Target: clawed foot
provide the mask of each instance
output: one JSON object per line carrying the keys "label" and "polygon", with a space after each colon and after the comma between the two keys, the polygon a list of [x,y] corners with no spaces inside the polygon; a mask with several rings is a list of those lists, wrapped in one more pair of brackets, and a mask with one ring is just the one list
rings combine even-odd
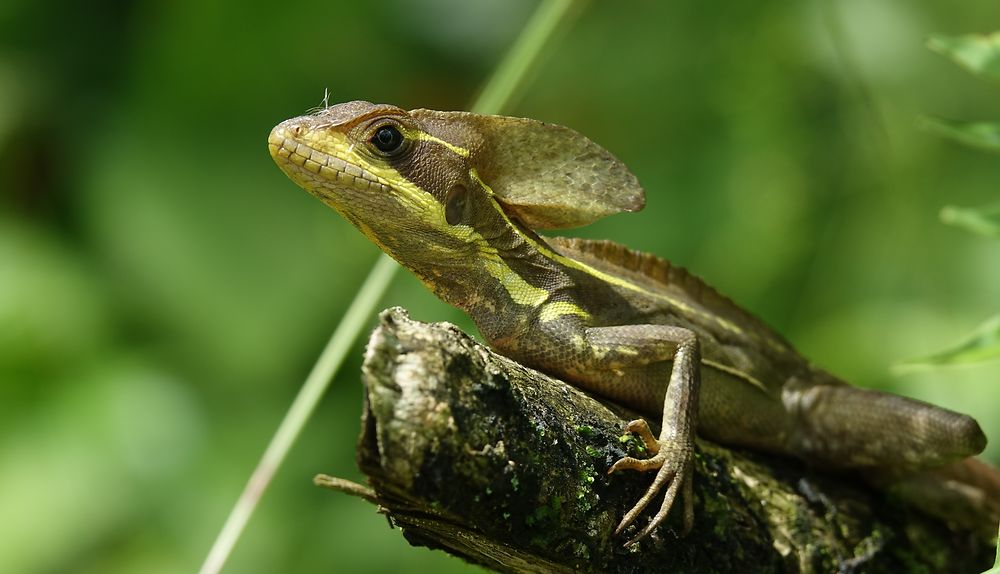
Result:
{"label": "clawed foot", "polygon": [[639,534],[626,543],[626,548],[646,537],[665,520],[679,492],[683,489],[684,511],[683,534],[687,533],[693,524],[692,462],[694,450],[692,442],[681,437],[658,439],[654,437],[645,421],[640,419],[632,421],[626,426],[626,431],[637,434],[653,456],[647,459],[625,457],[619,460],[609,469],[608,474],[625,469],[641,471],[657,470],[655,479],[642,497],[625,515],[615,531],[615,535],[619,534],[633,522],[665,485],[669,484],[659,511]]}

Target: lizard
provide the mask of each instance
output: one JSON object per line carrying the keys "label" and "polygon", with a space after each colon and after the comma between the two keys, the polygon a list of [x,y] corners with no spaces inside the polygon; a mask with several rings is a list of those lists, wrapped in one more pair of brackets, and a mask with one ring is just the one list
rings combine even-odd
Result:
{"label": "lizard", "polygon": [[658,437],[642,417],[625,425],[645,443],[650,458],[623,457],[607,471],[637,470],[655,473],[649,488],[619,522],[616,536],[629,529],[660,493],[664,497],[653,517],[625,543],[629,546],[653,533],[681,499],[684,533],[691,529],[694,517],[692,486],[696,434],[720,443],[795,457],[815,466],[859,471],[875,482],[904,482],[911,476],[921,499],[928,473],[942,474],[972,490],[972,513],[994,525],[1000,514],[1000,472],[972,457],[983,450],[987,439],[974,418],[905,397],[851,386],[803,358],[780,334],[687,271],[660,258],[605,241],[544,237],[538,231],[581,226],[611,214],[637,211],[645,205],[645,193],[634,174],[608,151],[570,128],[528,119],[420,109],[407,111],[391,105],[352,100],[279,123],[268,135],[269,152],[278,166],[294,182],[340,213],[381,249],[411,271],[440,299],[467,312],[491,347],[510,358],[647,415],[662,417]]}

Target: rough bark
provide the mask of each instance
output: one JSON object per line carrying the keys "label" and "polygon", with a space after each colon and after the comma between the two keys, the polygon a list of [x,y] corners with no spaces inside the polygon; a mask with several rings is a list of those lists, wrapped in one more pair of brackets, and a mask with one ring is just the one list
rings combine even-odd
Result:
{"label": "rough bark", "polygon": [[384,311],[369,343],[363,370],[367,397],[358,454],[359,466],[368,477],[378,503],[410,543],[443,550],[491,569],[507,572],[930,572],[979,572],[988,567],[993,549],[971,533],[954,530],[850,477],[813,472],[795,461],[699,442],[694,486],[696,520],[692,533],[679,538],[679,512],[652,538],[626,550],[612,532],[622,514],[637,500],[653,476],[636,473],[605,474],[610,465],[624,454],[640,455],[638,440],[622,437],[622,424],[636,416],[489,351],[453,326],[413,322],[401,308]]}

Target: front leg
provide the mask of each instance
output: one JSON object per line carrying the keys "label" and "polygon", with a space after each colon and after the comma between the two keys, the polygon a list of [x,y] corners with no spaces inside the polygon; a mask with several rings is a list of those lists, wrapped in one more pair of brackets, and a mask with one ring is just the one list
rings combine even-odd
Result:
{"label": "front leg", "polygon": [[[638,433],[654,456],[648,459],[622,458],[610,468],[609,474],[624,469],[657,472],[654,481],[637,503],[624,516],[616,531],[617,535],[630,525],[663,488],[667,487],[660,509],[643,530],[625,545],[631,545],[647,536],[665,520],[679,493],[684,501],[684,533],[689,532],[693,523],[693,505],[692,482],[695,429],[697,425],[700,384],[700,349],[695,332],[681,327],[658,325],[622,326],[590,328],[586,330],[586,342],[605,362],[607,367],[628,371],[673,359],[673,364],[662,407],[662,424],[659,438],[655,438],[644,420],[636,420],[629,423],[626,430]],[[619,385],[641,384],[645,381],[620,380]]]}

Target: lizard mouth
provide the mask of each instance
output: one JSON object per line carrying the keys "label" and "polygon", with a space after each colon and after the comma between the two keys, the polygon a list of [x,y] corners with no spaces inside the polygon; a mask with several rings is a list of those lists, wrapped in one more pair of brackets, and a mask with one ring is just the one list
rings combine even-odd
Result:
{"label": "lizard mouth", "polygon": [[375,191],[388,191],[389,187],[379,177],[356,165],[314,147],[303,141],[312,135],[309,128],[294,120],[290,120],[277,125],[270,133],[268,139],[268,148],[271,156],[282,171],[297,184],[313,194],[325,199],[333,199],[336,192],[346,189],[364,192]]}

